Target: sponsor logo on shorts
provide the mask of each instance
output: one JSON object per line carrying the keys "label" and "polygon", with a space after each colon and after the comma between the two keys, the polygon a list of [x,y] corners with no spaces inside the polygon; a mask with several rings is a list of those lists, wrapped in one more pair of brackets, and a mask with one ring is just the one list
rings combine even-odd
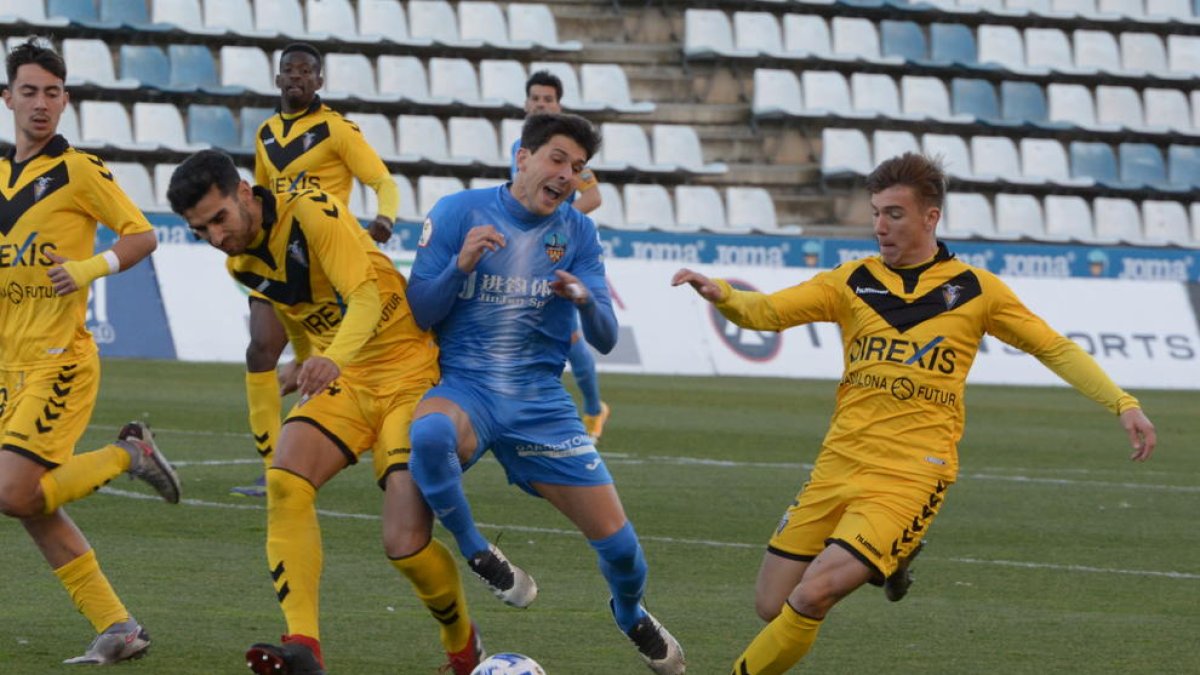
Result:
{"label": "sponsor logo on shorts", "polygon": [[882,557],[881,551],[860,534],[856,534],[855,537],[856,541],[863,546],[874,555]]}
{"label": "sponsor logo on shorts", "polygon": [[[541,457],[554,459],[576,457],[596,453],[596,449],[590,436],[580,435],[555,444],[526,444],[515,446],[518,457]],[[590,470],[595,468],[589,466]]]}

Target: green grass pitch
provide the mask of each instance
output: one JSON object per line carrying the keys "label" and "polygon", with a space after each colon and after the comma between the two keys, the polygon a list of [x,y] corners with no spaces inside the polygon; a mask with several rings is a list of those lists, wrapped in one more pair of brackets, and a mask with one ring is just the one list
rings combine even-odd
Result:
{"label": "green grass pitch", "polygon": [[[1200,545],[1195,526],[1200,498],[1200,392],[1136,392],[1160,432],[1160,449],[1144,466],[1128,462],[1128,444],[1114,417],[1070,389],[969,387],[967,433],[960,447],[962,475],[928,537],[929,544],[915,568],[917,582],[903,603],[889,604],[878,589],[864,588],[835,608],[801,671],[833,673],[1161,673],[1194,670],[1200,624]],[[684,644],[692,673],[722,675],[761,626],[752,608],[754,582],[766,538],[807,474],[830,415],[835,383],[743,378],[690,378],[602,375],[603,395],[614,411],[601,445],[651,564],[647,604]],[[229,495],[228,487],[254,479],[260,470],[246,429],[242,372],[239,366],[109,360],[104,363],[101,399],[80,450],[101,446],[130,418],[146,418],[183,479],[185,503],[173,507],[148,498],[146,487],[121,478],[68,510],[89,537],[119,594],[154,637],[148,658],[122,667],[125,673],[243,673],[242,652],[252,641],[276,640],[284,628],[265,566],[263,502]],[[467,474],[467,490],[483,530],[538,579],[542,595],[528,611],[503,607],[473,577],[465,576],[471,609],[490,651],[519,651],[538,659],[551,675],[630,674],[648,672],[607,614],[607,592],[588,546],[559,513],[507,485],[497,464],[488,459]],[[381,554],[379,500],[367,461],[334,479],[320,494],[325,555],[322,595],[323,640],[329,671],[344,674],[432,674],[443,661],[433,622]],[[59,661],[82,652],[92,633],[16,522],[0,520],[0,672],[11,675],[69,672]]]}

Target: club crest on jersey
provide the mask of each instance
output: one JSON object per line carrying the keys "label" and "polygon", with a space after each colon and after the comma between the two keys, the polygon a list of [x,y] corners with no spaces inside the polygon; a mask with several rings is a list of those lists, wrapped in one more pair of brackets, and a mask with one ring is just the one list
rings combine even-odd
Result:
{"label": "club crest on jersey", "polygon": [[304,151],[309,150],[312,146],[316,137],[314,133],[310,131],[305,133],[302,138],[302,142]]}
{"label": "club crest on jersey", "polygon": [[41,176],[34,181],[34,202],[39,201],[46,193],[53,182],[54,178],[47,176]]}
{"label": "club crest on jersey", "polygon": [[421,233],[418,242],[418,247],[426,247],[430,242],[433,232],[433,224],[431,219],[426,218],[423,223]]}
{"label": "club crest on jersey", "polygon": [[549,233],[544,239],[545,250],[549,258],[556,263],[562,259],[567,249],[567,241],[566,237],[558,233]]}
{"label": "club crest on jersey", "polygon": [[953,308],[957,303],[961,296],[962,286],[949,284],[947,284],[942,287],[942,294],[947,309]]}
{"label": "club crest on jersey", "polygon": [[300,241],[293,241],[287,246],[288,255],[299,264],[304,267],[308,267],[308,262],[306,253],[300,245]]}

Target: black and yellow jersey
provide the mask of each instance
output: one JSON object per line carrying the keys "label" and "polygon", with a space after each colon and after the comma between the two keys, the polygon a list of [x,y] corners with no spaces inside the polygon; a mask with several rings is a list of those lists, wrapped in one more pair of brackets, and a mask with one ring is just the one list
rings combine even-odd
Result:
{"label": "black and yellow jersey", "polygon": [[56,265],[49,254],[56,254],[70,260],[82,260],[93,256],[98,221],[122,236],[151,231],[151,226],[98,157],[72,148],[61,135],[56,135],[36,156],[22,163],[13,162],[13,149],[0,159],[0,294],[0,369],[22,369],[78,360],[96,353],[97,347],[85,325],[88,291],[84,289],[61,297],[55,293],[47,271]]}
{"label": "black and yellow jersey", "polygon": [[332,194],[344,204],[348,204],[354,178],[375,190],[379,197],[379,213],[393,219],[398,209],[398,191],[386,166],[361,133],[358,126],[324,104],[317,97],[307,109],[294,115],[277,112],[262,123],[258,129],[255,157],[255,182],[275,193],[316,189]]}
{"label": "black and yellow jersey", "polygon": [[1138,401],[1117,387],[1087,353],[1026,308],[1007,285],[992,273],[958,261],[940,243],[936,257],[925,264],[909,269],[891,269],[877,256],[842,265],[796,286],[771,294],[733,290],[726,281],[717,280],[728,295],[717,306],[724,316],[741,326],[763,330],[779,330],[814,321],[836,322],[842,330],[845,369],[839,385],[834,415],[822,448],[886,470],[953,480],[958,472],[957,444],[964,430],[964,384],[985,332],[1034,356],[1083,393],[1116,413],[1138,406]]}
{"label": "black and yellow jersey", "polygon": [[270,301],[290,322],[303,328],[313,348],[324,353],[335,340],[347,311],[347,300],[363,283],[377,286],[379,302],[378,320],[370,334],[341,367],[350,369],[387,367],[402,378],[437,379],[437,348],[430,333],[420,330],[413,319],[406,297],[406,281],[350,214],[326,193],[315,189],[274,195],[260,186],[253,191],[262,204],[263,234],[248,251],[227,259],[228,272],[256,296]]}

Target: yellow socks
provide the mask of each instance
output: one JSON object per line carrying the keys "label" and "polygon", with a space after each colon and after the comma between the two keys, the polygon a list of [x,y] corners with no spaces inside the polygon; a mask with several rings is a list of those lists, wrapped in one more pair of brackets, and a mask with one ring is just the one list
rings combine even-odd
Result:
{"label": "yellow socks", "polygon": [[288,634],[307,636],[319,641],[319,584],[323,561],[321,537],[315,506],[316,490],[311,483],[295,474],[278,468],[267,471],[267,559],[276,592],[287,624]]}
{"label": "yellow socks", "polygon": [[785,672],[800,661],[810,649],[817,636],[822,621],[800,615],[785,601],[780,614],[759,633],[735,663],[732,675],[777,675]]}
{"label": "yellow socks", "polygon": [[258,453],[262,456],[266,470],[270,468],[274,449],[280,432],[282,403],[275,370],[258,372],[247,372],[245,379],[247,399],[249,411],[249,422]]}
{"label": "yellow socks", "polygon": [[129,619],[128,613],[99,567],[94,551],[90,549],[85,553],[54,571],[55,574],[63,584],[78,609],[90,622],[97,633],[101,633],[110,626]]}
{"label": "yellow socks", "polygon": [[131,460],[129,453],[124,449],[116,445],[108,445],[101,449],[79,455],[74,455],[65,463],[43,475],[40,482],[45,504],[43,513],[50,514],[62,506],[93,493],[118,475],[128,470]]}
{"label": "yellow socks", "polygon": [[391,560],[392,565],[409,579],[417,595],[440,625],[440,638],[446,652],[458,652],[467,645],[471,632],[466,600],[459,575],[451,552],[438,540],[432,538],[429,544],[419,552],[403,558]]}

